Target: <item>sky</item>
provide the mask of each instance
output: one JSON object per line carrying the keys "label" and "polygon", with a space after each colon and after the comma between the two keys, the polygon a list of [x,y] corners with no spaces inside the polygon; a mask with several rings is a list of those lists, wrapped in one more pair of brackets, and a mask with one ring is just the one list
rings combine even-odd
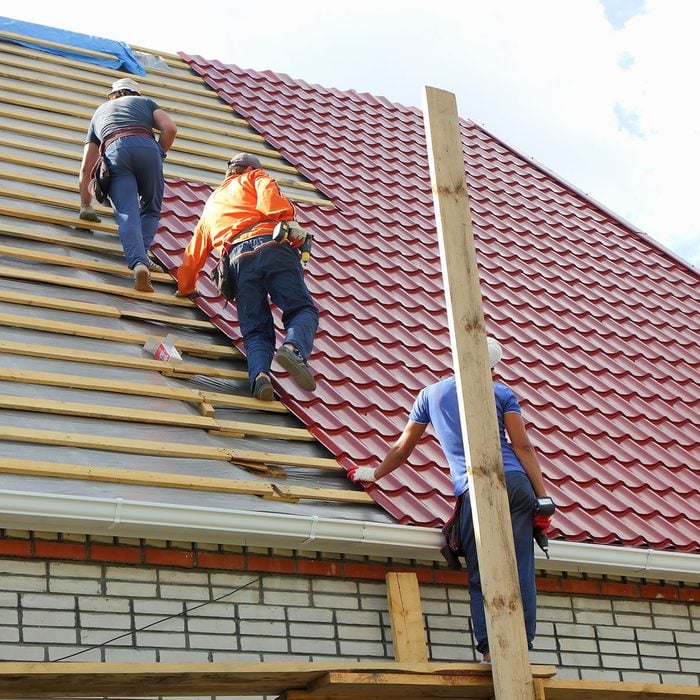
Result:
{"label": "sky", "polygon": [[86,2],[35,1],[22,5],[0,0],[0,15],[89,34],[172,53],[181,51],[255,70],[271,70],[326,87],[370,93],[406,105],[421,107],[425,84],[455,93],[460,116],[474,121],[526,157],[531,158],[692,265],[700,268],[700,217],[694,209],[699,198],[700,128],[700,52],[696,33],[700,24],[700,0],[353,0],[346,2],[323,0],[264,1],[202,0],[147,3],[122,0],[115,5]]}

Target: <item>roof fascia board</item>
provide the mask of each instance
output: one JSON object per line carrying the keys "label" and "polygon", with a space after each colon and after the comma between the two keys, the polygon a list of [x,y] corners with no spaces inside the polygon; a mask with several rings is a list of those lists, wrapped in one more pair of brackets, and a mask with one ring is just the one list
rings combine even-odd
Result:
{"label": "roof fascia board", "polygon": [[[398,559],[412,559],[425,562],[443,561],[439,549],[443,541],[438,529],[307,516],[171,505],[115,499],[94,498],[20,491],[0,490],[0,526],[7,529],[36,530],[110,536],[319,551]],[[544,559],[538,552],[537,568],[553,572],[593,573],[681,582],[700,582],[700,556],[694,554],[553,541],[550,545],[551,560]]]}

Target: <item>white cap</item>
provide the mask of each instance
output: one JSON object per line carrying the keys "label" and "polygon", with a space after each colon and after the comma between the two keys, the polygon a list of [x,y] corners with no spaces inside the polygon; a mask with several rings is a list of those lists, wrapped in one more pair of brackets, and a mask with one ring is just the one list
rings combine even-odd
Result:
{"label": "white cap", "polygon": [[118,80],[113,83],[111,88],[110,95],[118,91],[123,90],[128,90],[136,93],[140,95],[140,89],[137,83],[133,79],[129,78],[123,78]]}
{"label": "white cap", "polygon": [[500,361],[502,356],[502,352],[501,345],[495,339],[491,337],[487,337],[487,344],[489,360],[490,367],[492,368]]}

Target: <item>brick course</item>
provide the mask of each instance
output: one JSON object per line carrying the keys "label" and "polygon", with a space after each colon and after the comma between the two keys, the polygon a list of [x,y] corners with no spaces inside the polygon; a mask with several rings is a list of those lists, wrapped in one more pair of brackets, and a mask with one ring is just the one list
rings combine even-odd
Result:
{"label": "brick course", "polygon": [[[334,555],[326,559],[312,553],[277,552],[191,545],[84,538],[20,537],[15,533],[0,540],[0,653],[5,661],[53,661],[81,652],[71,661],[292,661],[394,658],[384,579],[389,571],[417,571],[431,661],[474,661],[465,574],[430,564],[415,565]],[[700,684],[700,609],[697,587],[643,581],[621,581],[542,574],[538,579],[538,636],[531,662],[556,665],[558,678]]]}

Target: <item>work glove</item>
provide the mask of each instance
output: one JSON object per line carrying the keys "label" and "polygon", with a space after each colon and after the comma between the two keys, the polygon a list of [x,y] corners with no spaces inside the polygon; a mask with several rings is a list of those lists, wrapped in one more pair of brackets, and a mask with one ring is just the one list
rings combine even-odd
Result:
{"label": "work glove", "polygon": [[362,482],[375,482],[376,478],[375,474],[376,470],[369,467],[351,467],[347,472],[346,476],[351,481],[355,483]]}
{"label": "work glove", "polygon": [[102,221],[98,216],[94,208],[90,205],[81,205],[79,215],[80,219],[98,223]]}
{"label": "work glove", "polygon": [[549,559],[549,541],[547,535],[551,528],[551,518],[556,510],[556,505],[551,497],[546,496],[537,498],[536,502],[535,513],[533,520],[533,537],[548,559]]}
{"label": "work glove", "polygon": [[533,522],[533,530],[540,532],[543,534],[547,534],[551,528],[551,516],[544,515],[540,514],[535,514]]}

